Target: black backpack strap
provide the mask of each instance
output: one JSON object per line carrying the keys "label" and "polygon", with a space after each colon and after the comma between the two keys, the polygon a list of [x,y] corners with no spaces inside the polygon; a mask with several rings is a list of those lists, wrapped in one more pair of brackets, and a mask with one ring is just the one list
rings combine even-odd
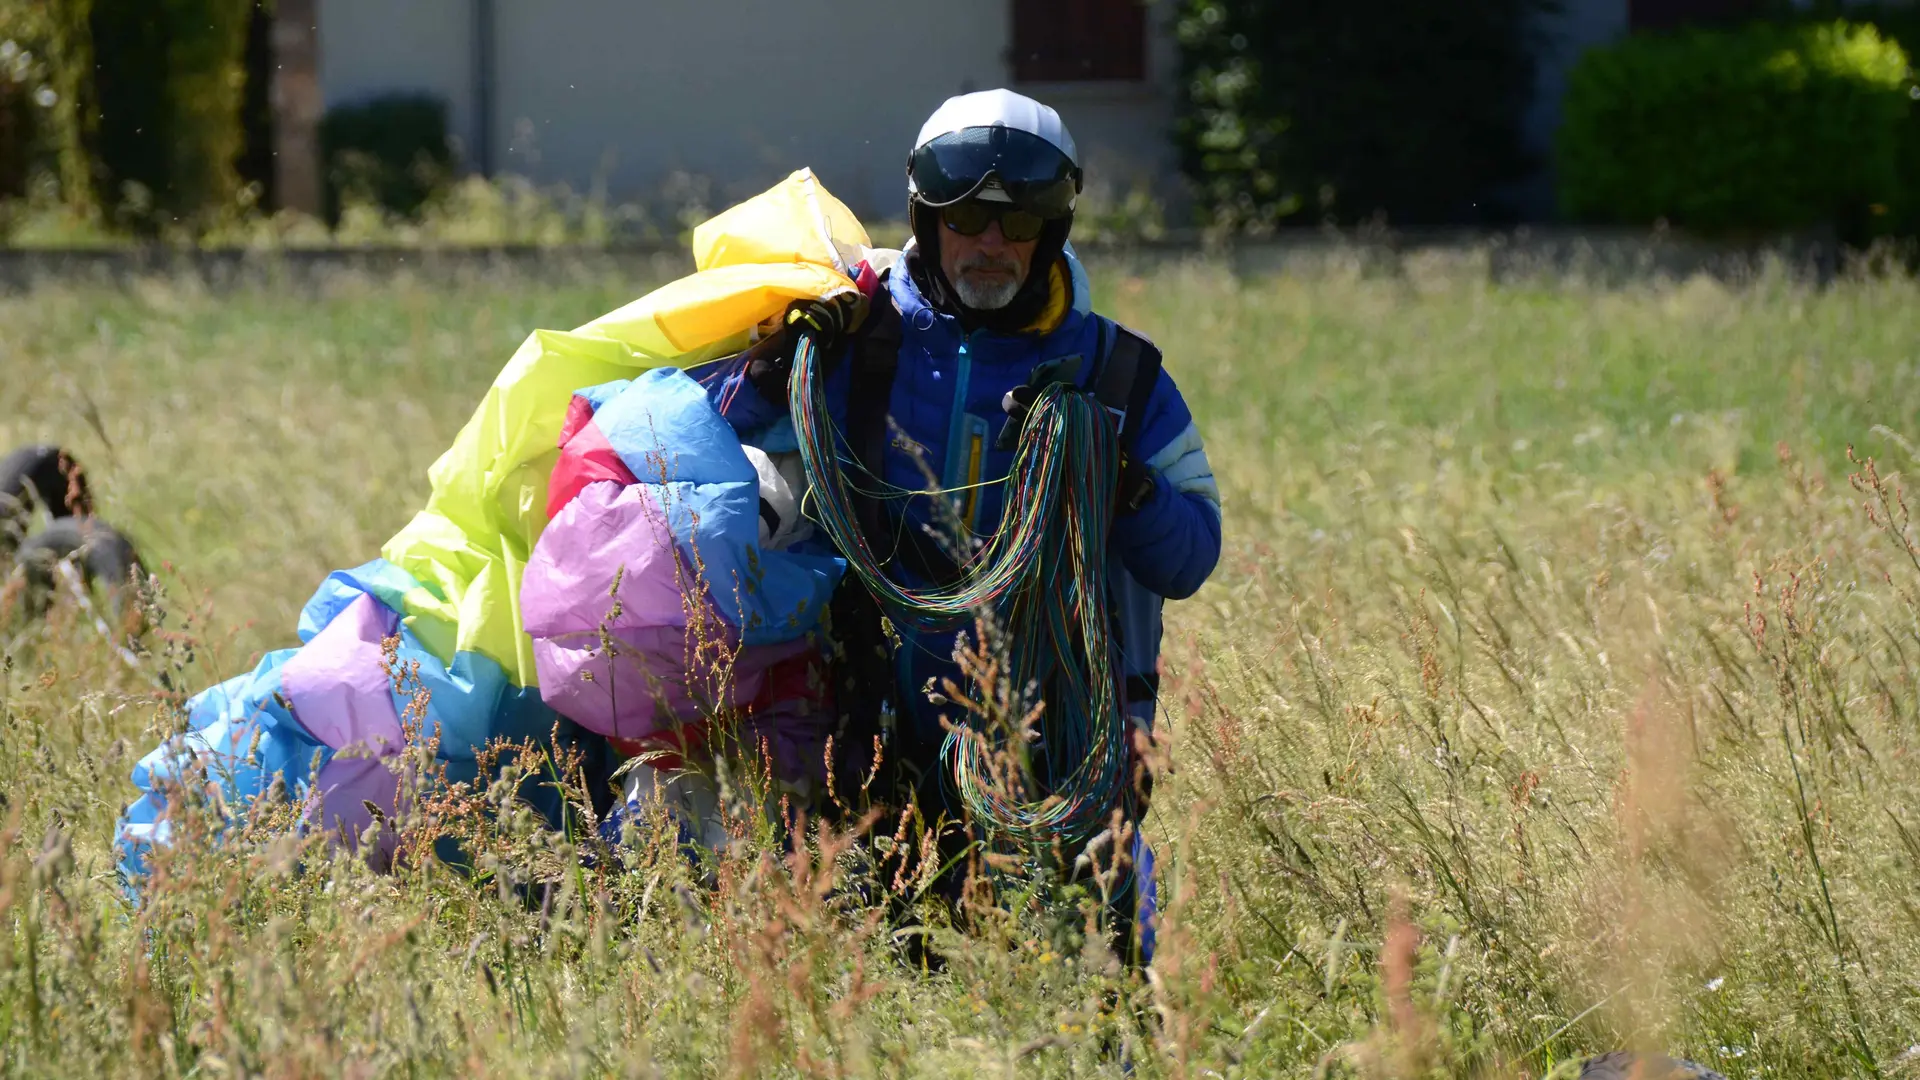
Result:
{"label": "black backpack strap", "polygon": [[[852,378],[849,390],[846,435],[853,458],[875,479],[883,476],[884,457],[889,443],[888,419],[892,385],[895,379],[903,336],[901,317],[883,284],[870,307],[870,314],[851,345]],[[873,484],[854,484],[856,519],[871,544],[888,531],[880,501],[857,493],[872,488]]]}
{"label": "black backpack strap", "polygon": [[1119,419],[1122,446],[1129,454],[1133,453],[1148,402],[1161,373],[1163,353],[1151,340],[1123,325],[1103,318],[1100,327],[1100,353],[1091,385],[1096,399]]}
{"label": "black backpack strap", "polygon": [[[1101,322],[1100,348],[1093,377],[1089,384],[1096,399],[1119,419],[1119,433],[1122,450],[1130,456],[1134,455],[1147,406],[1161,373],[1163,353],[1151,340],[1123,325],[1103,318]],[[1126,676],[1122,686],[1123,700],[1129,705],[1157,700],[1160,687],[1158,672]],[[1124,635],[1116,618],[1111,630],[1117,641]]]}
{"label": "black backpack strap", "polygon": [[[832,675],[838,714],[835,731],[832,793],[827,812],[849,805],[857,813],[860,781],[873,772],[876,739],[886,742],[892,737],[882,718],[893,708],[894,673],[889,643],[878,604],[853,573],[842,577],[830,604]],[[847,359],[852,365],[844,436],[850,457],[874,478],[881,477],[889,439],[889,405],[903,336],[900,316],[884,286],[870,305],[870,314],[849,344]],[[891,533],[882,501],[869,493],[879,485],[864,480],[850,485],[856,521],[871,545]],[[893,748],[883,749],[883,761],[894,757]]]}

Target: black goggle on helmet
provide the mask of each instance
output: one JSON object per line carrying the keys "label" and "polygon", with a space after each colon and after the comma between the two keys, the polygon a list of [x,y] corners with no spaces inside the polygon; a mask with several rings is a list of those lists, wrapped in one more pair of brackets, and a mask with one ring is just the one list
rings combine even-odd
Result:
{"label": "black goggle on helmet", "polygon": [[991,126],[966,128],[941,135],[913,149],[908,166],[910,198],[935,210],[971,199],[1006,203],[1049,220],[1072,214],[1082,185],[1082,172],[1062,150],[1038,135],[998,124]]}

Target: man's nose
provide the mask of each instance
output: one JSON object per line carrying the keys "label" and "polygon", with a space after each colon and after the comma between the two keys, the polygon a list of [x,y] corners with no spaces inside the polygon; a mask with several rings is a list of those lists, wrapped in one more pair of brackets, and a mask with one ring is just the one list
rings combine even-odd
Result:
{"label": "man's nose", "polygon": [[1003,249],[1007,245],[1007,241],[1001,228],[1001,224],[997,219],[990,222],[986,229],[979,235],[978,242],[983,251],[990,253]]}

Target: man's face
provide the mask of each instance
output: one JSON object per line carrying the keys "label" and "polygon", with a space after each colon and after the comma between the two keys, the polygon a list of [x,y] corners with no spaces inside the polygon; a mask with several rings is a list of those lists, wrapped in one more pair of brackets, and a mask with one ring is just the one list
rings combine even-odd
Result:
{"label": "man's face", "polygon": [[944,213],[940,241],[941,266],[946,278],[954,287],[962,303],[975,310],[995,310],[1010,303],[1026,281],[1038,240],[1015,242],[1006,239],[997,220],[990,223],[982,233],[967,237],[946,226]]}

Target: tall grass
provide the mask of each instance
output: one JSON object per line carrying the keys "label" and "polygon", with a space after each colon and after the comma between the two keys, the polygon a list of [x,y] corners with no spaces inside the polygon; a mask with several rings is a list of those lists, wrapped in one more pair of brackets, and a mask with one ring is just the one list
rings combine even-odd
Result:
{"label": "tall grass", "polygon": [[[923,969],[858,880],[855,849],[829,828],[789,853],[759,827],[704,878],[663,841],[581,863],[582,831],[548,833],[502,783],[447,795],[433,812],[477,853],[475,874],[414,857],[389,874],[288,835],[271,813],[217,844],[208,812],[187,820],[150,904],[131,909],[113,877],[109,837],[131,763],[173,722],[178,698],[289,642],[296,610],[326,570],[367,559],[425,497],[425,470],[528,328],[578,324],[653,285],[592,272],[253,284],[214,295],[184,279],[153,279],[124,290],[50,284],[0,302],[0,442],[60,441],[91,468],[103,515],[132,535],[167,587],[167,616],[134,669],[68,604],[39,625],[7,624],[0,702],[0,1060],[11,1074],[1009,1075],[1539,1077],[1584,1052],[1627,1046],[1683,1053],[1741,1079],[1920,1076],[1920,562],[1905,484],[1920,436],[1920,292],[1910,280],[1856,280],[1818,292],[1777,274],[1604,289],[1553,280],[1497,286],[1458,267],[1237,278],[1205,263],[1095,266],[1106,310],[1156,337],[1202,424],[1226,494],[1227,552],[1211,585],[1171,611],[1151,836],[1162,856],[1160,955],[1144,978],[1130,978],[1084,932],[1086,906],[1003,892],[959,929],[928,913],[943,968]],[[564,761],[519,764],[564,779]]]}

